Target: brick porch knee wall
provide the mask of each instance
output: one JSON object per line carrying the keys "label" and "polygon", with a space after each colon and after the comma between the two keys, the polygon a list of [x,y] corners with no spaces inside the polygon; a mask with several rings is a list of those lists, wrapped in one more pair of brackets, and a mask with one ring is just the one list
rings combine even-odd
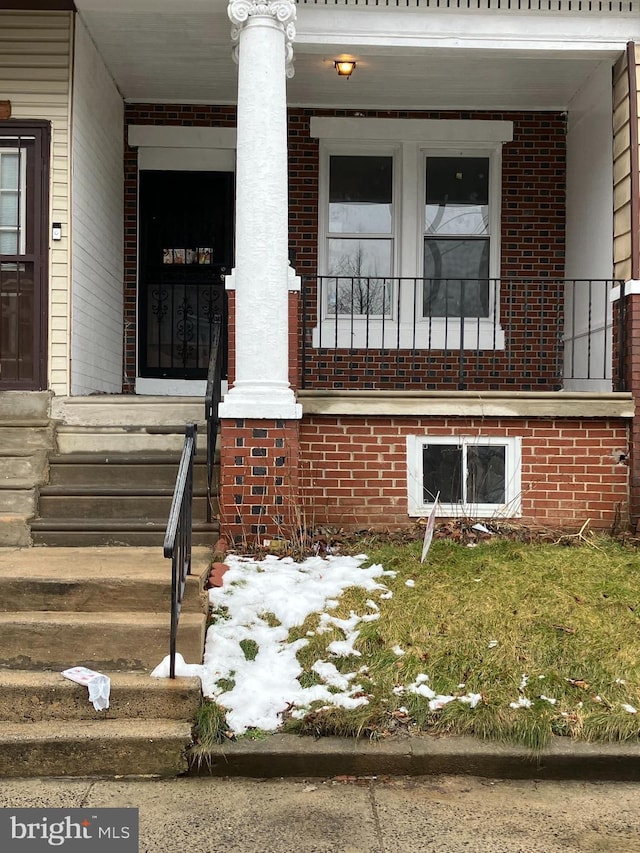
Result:
{"label": "brick porch knee wall", "polygon": [[300,484],[310,522],[352,528],[366,527],[383,528],[402,526],[412,522],[407,513],[407,462],[406,439],[407,435],[522,437],[522,520],[556,528],[579,528],[588,518],[592,528],[610,530],[627,521],[629,469],[624,461],[619,461],[617,451],[625,452],[628,445],[628,424],[620,419],[448,418],[373,417],[333,417],[313,415],[304,417],[300,429]]}
{"label": "brick porch knee wall", "polygon": [[221,424],[221,465],[220,510],[221,537],[229,544],[260,545],[263,539],[281,536],[288,538],[299,522],[298,458],[299,454],[299,421],[259,419],[222,419]]}
{"label": "brick porch knee wall", "polygon": [[[640,403],[640,295],[634,295],[626,298],[626,346],[627,388],[633,393],[636,410],[638,414]],[[631,466],[630,498],[631,502],[631,528],[636,531],[640,526],[640,420],[636,414],[631,426],[632,435],[630,460]]]}
{"label": "brick porch knee wall", "polygon": [[[288,297],[288,351],[289,381],[291,386],[295,391],[299,386],[299,361],[300,343],[299,320],[299,307],[300,297],[299,292],[289,290]],[[227,292],[228,320],[228,385],[232,386],[235,379],[235,357],[236,351],[235,340],[235,292],[232,290]]]}

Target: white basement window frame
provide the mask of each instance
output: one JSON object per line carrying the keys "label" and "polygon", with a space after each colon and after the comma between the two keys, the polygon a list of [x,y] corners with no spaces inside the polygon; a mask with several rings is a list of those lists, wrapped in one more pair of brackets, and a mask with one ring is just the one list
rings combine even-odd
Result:
{"label": "white basement window frame", "polygon": [[[418,120],[314,117],[311,121],[311,136],[320,139],[319,224],[319,275],[327,274],[329,268],[327,248],[331,233],[328,227],[330,156],[391,156],[393,161],[393,223],[390,235],[393,246],[393,265],[390,275],[394,278],[421,279],[423,274],[425,217],[425,183],[426,165],[428,157],[487,157],[490,162],[490,255],[489,278],[500,279],[500,244],[502,145],[513,138],[513,123],[501,121],[439,120]],[[412,347],[415,328],[412,320],[398,324],[396,296],[391,297],[392,316],[379,317],[339,316],[330,310],[325,294],[318,308],[323,321],[322,342],[330,341],[340,348],[365,347],[376,348],[376,332],[384,332],[384,348]],[[463,320],[465,348],[504,349],[504,333],[499,324],[499,293],[495,293],[488,318],[470,318]],[[460,320],[455,318],[420,318],[417,327],[425,327],[432,350],[460,346]],[[400,306],[401,316],[414,317],[413,295],[406,290],[406,306]],[[313,346],[321,346],[320,334],[317,326],[313,331]],[[422,287],[417,297],[422,300]]]}
{"label": "white basement window frame", "polygon": [[[458,517],[479,518],[506,517],[517,517],[521,515],[521,437],[474,436],[411,435],[407,437],[407,477],[408,515],[414,517],[423,517],[429,515],[433,508],[435,496],[432,492],[439,491],[446,499],[439,499],[436,513],[438,517],[454,518]],[[469,457],[477,448],[504,448],[503,500],[499,502],[475,502],[469,499],[468,491]],[[448,447],[460,454],[461,468],[467,475],[459,481],[460,501],[450,501],[451,478],[443,474],[441,483],[435,475],[428,496],[425,492],[424,471],[424,452],[427,447]]]}

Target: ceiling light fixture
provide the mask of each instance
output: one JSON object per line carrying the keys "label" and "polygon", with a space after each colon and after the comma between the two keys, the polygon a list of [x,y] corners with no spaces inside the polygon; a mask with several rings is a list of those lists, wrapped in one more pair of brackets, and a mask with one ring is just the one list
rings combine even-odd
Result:
{"label": "ceiling light fixture", "polygon": [[344,59],[334,60],[334,66],[339,76],[341,76],[349,78],[353,72],[356,66],[356,62],[353,60]]}

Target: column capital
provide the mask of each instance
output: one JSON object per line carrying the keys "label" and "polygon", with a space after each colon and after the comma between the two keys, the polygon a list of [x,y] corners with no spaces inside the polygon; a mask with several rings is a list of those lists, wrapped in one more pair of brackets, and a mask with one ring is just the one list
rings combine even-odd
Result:
{"label": "column capital", "polygon": [[227,12],[232,25],[231,36],[234,46],[232,50],[232,54],[234,61],[238,62],[239,42],[241,31],[250,19],[260,17],[269,19],[282,28],[285,38],[286,76],[290,78],[294,76],[293,63],[293,42],[295,38],[295,22],[297,13],[295,0],[229,0]]}

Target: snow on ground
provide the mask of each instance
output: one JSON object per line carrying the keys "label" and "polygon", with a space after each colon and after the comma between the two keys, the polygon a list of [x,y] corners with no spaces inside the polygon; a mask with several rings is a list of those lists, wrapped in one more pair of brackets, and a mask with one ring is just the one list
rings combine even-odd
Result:
{"label": "snow on ground", "polygon": [[[258,560],[229,555],[226,561],[230,568],[223,577],[223,586],[209,591],[210,602],[217,620],[207,632],[203,666],[189,665],[177,660],[177,675],[200,675],[204,694],[225,708],[229,729],[238,735],[253,727],[272,732],[282,724],[282,711],[291,708],[295,716],[303,716],[314,701],[351,709],[367,702],[357,681],[358,672],[341,675],[333,661],[343,656],[360,656],[354,646],[359,634],[359,623],[380,618],[378,613],[351,614],[347,619],[339,619],[326,611],[335,607],[341,594],[349,587],[360,587],[371,593],[388,593],[382,578],[395,576],[395,572],[386,571],[379,565],[362,568],[365,556],[311,557],[300,563],[271,556]],[[289,630],[300,625],[313,613],[321,614],[317,635],[339,628],[345,638],[327,644],[326,660],[316,661],[312,668],[323,683],[303,689],[298,679],[303,672],[295,654],[310,641],[304,638],[288,643]],[[168,675],[168,658],[152,674],[162,676]],[[377,610],[377,604],[371,599],[366,603],[370,610]]]}

